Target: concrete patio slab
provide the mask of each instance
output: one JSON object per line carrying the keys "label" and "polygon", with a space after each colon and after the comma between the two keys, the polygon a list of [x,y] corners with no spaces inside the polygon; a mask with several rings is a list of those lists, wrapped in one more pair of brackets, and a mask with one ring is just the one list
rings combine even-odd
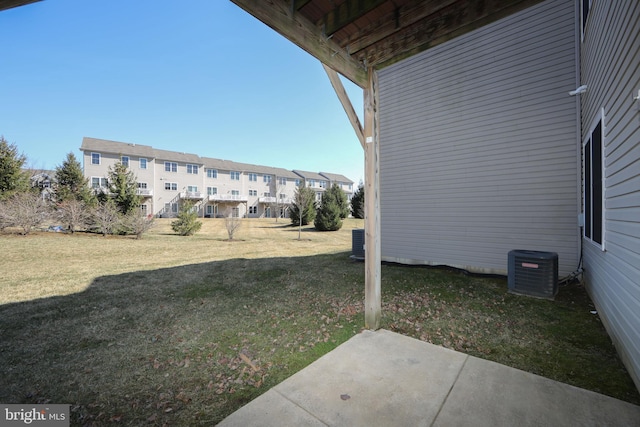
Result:
{"label": "concrete patio slab", "polygon": [[387,331],[381,330],[376,332],[364,331],[229,416],[219,426],[297,426],[301,425],[354,426],[449,426],[455,425],[498,426],[527,426],[640,426],[640,407],[599,394],[584,390]]}

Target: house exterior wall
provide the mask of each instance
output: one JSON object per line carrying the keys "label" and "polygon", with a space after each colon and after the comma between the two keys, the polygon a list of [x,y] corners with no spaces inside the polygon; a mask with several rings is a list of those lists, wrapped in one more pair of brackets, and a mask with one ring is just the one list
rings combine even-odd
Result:
{"label": "house exterior wall", "polygon": [[[88,179],[97,178],[103,182],[108,175],[109,168],[121,160],[123,155],[129,157],[129,167],[134,173],[139,184],[139,194],[143,195],[144,213],[168,217],[176,216],[181,201],[188,199],[192,201],[202,216],[218,216],[232,213],[239,216],[253,218],[263,217],[288,216],[288,207],[293,200],[297,185],[303,179],[299,174],[285,169],[267,166],[253,165],[224,160],[202,157],[192,154],[161,150],[148,146],[90,138],[84,138],[81,148],[83,155],[84,174]],[[343,175],[330,174],[340,178],[346,187],[352,183]],[[92,164],[92,153],[99,155],[99,164]],[[146,159],[146,169],[140,167],[140,158]],[[308,172],[319,179],[327,180],[319,174]],[[208,173],[209,169],[216,172],[214,176]],[[169,162],[169,170],[164,166]]]}
{"label": "house exterior wall", "polygon": [[577,171],[578,141],[576,100],[567,93],[576,88],[576,28],[573,2],[550,0],[416,55],[379,71],[380,121],[380,148],[381,252],[383,260],[413,264],[448,265],[476,272],[507,274],[508,251],[516,249],[551,251],[559,253],[559,271],[562,276],[575,270],[579,260],[579,230],[577,222],[579,193]]}
{"label": "house exterior wall", "polygon": [[593,1],[584,30],[584,36],[580,43],[581,51],[581,83],[589,87],[581,97],[582,137],[586,139],[594,122],[603,114],[604,218],[602,246],[585,236],[583,243],[585,283],[601,318],[636,384],[640,390],[640,100],[633,100],[640,89],[640,3],[636,1]]}

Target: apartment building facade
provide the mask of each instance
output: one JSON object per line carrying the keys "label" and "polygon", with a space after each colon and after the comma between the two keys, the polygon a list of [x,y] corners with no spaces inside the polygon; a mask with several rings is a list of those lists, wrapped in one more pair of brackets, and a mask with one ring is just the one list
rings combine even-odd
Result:
{"label": "apartment building facade", "polygon": [[316,189],[320,198],[323,191],[335,182],[343,188],[349,199],[353,193],[353,182],[341,175],[293,171],[275,167],[242,163],[226,160],[204,157],[193,154],[156,149],[150,146],[85,137],[80,148],[83,153],[83,171],[91,187],[97,191],[102,188],[106,189],[109,169],[118,162],[127,165],[137,178],[138,194],[142,196],[141,210],[143,214],[164,217],[176,217],[182,202],[191,201],[202,217],[222,217],[231,216],[253,218],[287,217],[297,186],[303,183]]}

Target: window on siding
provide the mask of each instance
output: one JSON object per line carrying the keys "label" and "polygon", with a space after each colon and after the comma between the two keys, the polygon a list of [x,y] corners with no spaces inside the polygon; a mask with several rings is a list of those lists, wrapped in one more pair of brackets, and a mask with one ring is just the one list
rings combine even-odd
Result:
{"label": "window on siding", "polygon": [[603,131],[602,118],[600,118],[587,137],[583,145],[584,155],[584,193],[583,197],[584,201],[584,237],[603,247],[603,232],[604,228],[603,223],[604,218],[603,213],[603,191],[604,187],[603,183],[604,179],[603,172]]}
{"label": "window on siding", "polygon": [[272,178],[272,176],[270,175],[264,175],[263,178],[263,182],[266,183],[270,183]]}
{"label": "window on siding", "polygon": [[206,170],[207,176],[207,178],[217,178],[217,170],[215,169],[208,169]]}
{"label": "window on siding", "polygon": [[207,187],[207,195],[209,196],[218,194],[217,193],[217,187]]}
{"label": "window on siding", "polygon": [[239,196],[240,194],[239,190],[232,190],[231,193],[232,196]]}
{"label": "window on siding", "polygon": [[100,153],[91,153],[91,164],[95,165],[99,165],[100,163]]}
{"label": "window on siding", "polygon": [[178,185],[177,183],[173,182],[165,182],[165,184],[164,186],[165,190],[173,191],[177,191]]}
{"label": "window on siding", "polygon": [[252,181],[257,182],[257,174],[255,173],[249,173],[248,175],[249,181]]}
{"label": "window on siding", "polygon": [[168,172],[177,172],[177,163],[175,162],[165,162],[165,171]]}
{"label": "window on siding", "polygon": [[257,190],[249,190],[249,196],[257,196]]}
{"label": "window on siding", "polygon": [[231,181],[232,180],[240,180],[240,172],[235,171],[231,171],[230,174]]}
{"label": "window on siding", "polygon": [[147,169],[147,159],[145,158],[140,158],[139,161],[139,168],[142,169]]}
{"label": "window on siding", "polygon": [[282,177],[280,178],[279,179],[279,185],[283,185],[283,186],[287,184],[287,179]]}
{"label": "window on siding", "polygon": [[189,174],[198,174],[198,165],[188,164],[186,166],[188,175]]}

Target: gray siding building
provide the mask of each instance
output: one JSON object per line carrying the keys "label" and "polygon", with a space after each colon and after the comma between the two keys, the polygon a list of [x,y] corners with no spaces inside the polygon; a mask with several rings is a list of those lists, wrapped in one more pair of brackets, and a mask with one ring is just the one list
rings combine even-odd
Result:
{"label": "gray siding building", "polygon": [[381,194],[381,239],[383,260],[415,264],[444,264],[478,272],[507,274],[507,253],[514,248],[558,252],[561,274],[568,274],[578,267],[580,239],[577,221],[579,210],[577,99],[567,95],[577,84],[575,47],[576,33],[574,6],[572,2],[553,1],[540,4],[380,70]]}

